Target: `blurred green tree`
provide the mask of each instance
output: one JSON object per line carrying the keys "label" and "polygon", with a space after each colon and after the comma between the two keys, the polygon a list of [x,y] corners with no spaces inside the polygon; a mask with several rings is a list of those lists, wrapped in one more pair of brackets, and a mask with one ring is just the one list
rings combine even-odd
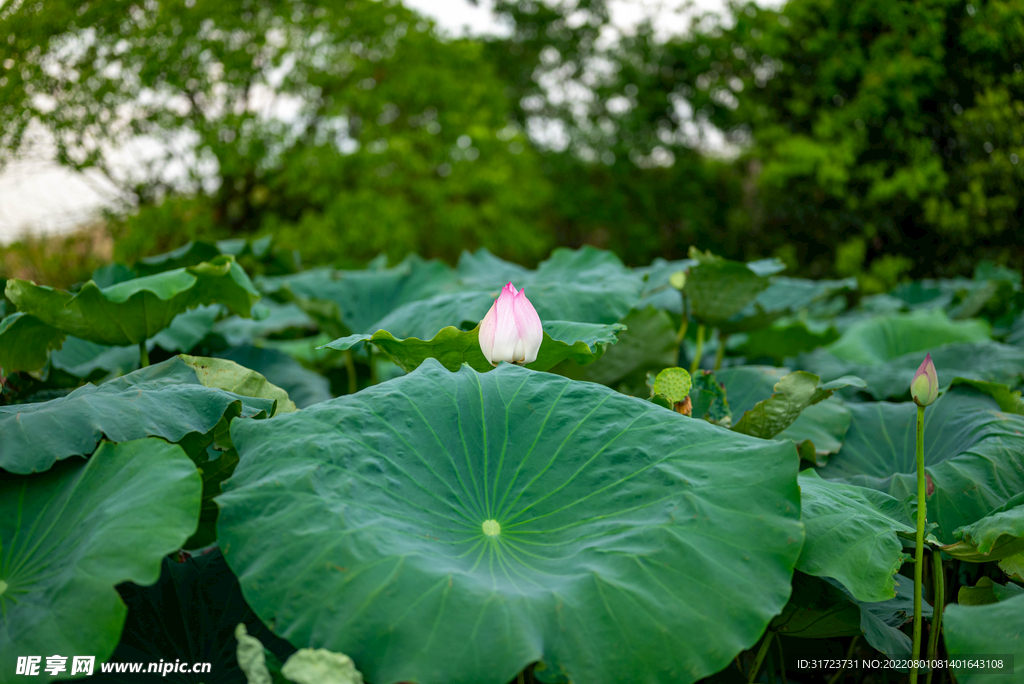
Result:
{"label": "blurred green tree", "polygon": [[383,251],[396,258],[410,251],[453,259],[463,248],[485,247],[527,263],[544,255],[554,242],[540,218],[553,190],[540,169],[540,160],[510,116],[511,103],[477,41],[440,39],[433,24],[393,1],[299,2],[284,0],[226,0],[212,4],[185,0],[112,0],[100,3],[45,0],[9,3],[0,13],[0,150],[12,155],[34,121],[54,135],[59,162],[75,169],[100,171],[119,189],[128,213],[119,236],[118,255],[127,260],[198,237],[220,237],[240,233],[274,233],[283,247],[299,247],[311,261],[356,262]]}
{"label": "blurred green tree", "polygon": [[711,121],[727,132],[749,136],[750,144],[740,162],[754,165],[762,216],[752,230],[764,251],[791,249],[793,259],[811,273],[859,274],[871,289],[884,289],[902,275],[969,273],[980,258],[988,257],[1020,268],[1024,263],[1024,194],[1024,4],[1019,0],[791,0],[776,11],[748,3],[731,5],[730,20],[666,46],[682,65],[704,60],[704,69],[692,83],[710,97],[702,104]]}
{"label": "blurred green tree", "polygon": [[[601,36],[610,29],[604,0],[562,4],[532,0],[503,0],[496,5],[516,26],[511,38],[492,41],[494,60],[519,95],[518,120],[528,130],[531,120],[562,132],[564,148],[546,153],[556,187],[575,187],[575,196],[556,195],[562,239],[602,242],[640,262],[654,255],[682,256],[691,243],[741,259],[775,254],[808,275],[857,274],[868,289],[884,290],[901,277],[969,273],[981,257],[1024,267],[1024,247],[1018,238],[1024,225],[1024,2],[1017,0],[793,0],[774,10],[749,2],[730,2],[723,17],[697,14],[689,32],[665,40],[651,21],[611,42]],[[701,135],[719,136],[712,147],[733,151],[732,160],[708,158]]]}
{"label": "blurred green tree", "polygon": [[705,138],[710,131],[701,115],[674,94],[699,74],[679,63],[648,22],[631,31],[612,24],[607,0],[581,0],[572,4],[550,0],[497,0],[495,9],[513,29],[509,36],[488,38],[489,55],[514,95],[516,121],[537,143],[556,193],[549,218],[562,244],[593,244],[613,250],[632,264],[647,264],[655,257],[684,258],[691,245],[738,257],[748,252],[749,205],[741,174],[736,173],[730,158],[708,152],[721,152]]}

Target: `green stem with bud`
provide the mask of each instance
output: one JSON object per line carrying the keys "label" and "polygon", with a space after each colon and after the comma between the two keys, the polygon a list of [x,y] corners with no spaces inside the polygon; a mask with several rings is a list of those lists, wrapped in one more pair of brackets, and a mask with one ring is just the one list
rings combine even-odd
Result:
{"label": "green stem with bud", "polygon": [[[914,601],[913,634],[911,660],[916,661],[919,657],[920,651],[922,627],[921,602],[921,590],[923,582],[923,551],[926,520],[926,479],[924,463],[923,433],[924,429],[924,415],[925,407],[917,405],[916,441],[917,483],[917,521],[915,553],[914,584]],[[910,671],[910,684],[917,684],[918,668],[913,665]]]}
{"label": "green stem with bud", "polygon": [[140,367],[146,367],[150,365],[148,351],[146,344],[146,340],[144,340],[139,343],[140,361]]}

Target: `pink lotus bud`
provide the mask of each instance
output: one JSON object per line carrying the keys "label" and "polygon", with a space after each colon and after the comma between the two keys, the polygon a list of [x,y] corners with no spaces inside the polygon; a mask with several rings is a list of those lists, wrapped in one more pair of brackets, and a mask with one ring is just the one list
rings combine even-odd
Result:
{"label": "pink lotus bud", "polygon": [[929,353],[916,372],[911,384],[911,391],[912,397],[915,403],[920,406],[927,406],[933,403],[937,398],[939,389],[936,369]]}
{"label": "pink lotus bud", "polygon": [[543,338],[543,331],[539,316],[523,290],[517,292],[512,283],[507,283],[479,326],[479,343],[484,356],[493,366],[502,361],[527,364],[536,360]]}

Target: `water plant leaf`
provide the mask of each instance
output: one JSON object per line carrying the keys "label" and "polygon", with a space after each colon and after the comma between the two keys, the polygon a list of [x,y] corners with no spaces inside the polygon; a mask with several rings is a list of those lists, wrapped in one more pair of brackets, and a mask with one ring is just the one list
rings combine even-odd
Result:
{"label": "water plant leaf", "polygon": [[231,360],[191,356],[183,354],[178,357],[195,371],[197,377],[202,385],[223,390],[240,396],[273,400],[276,404],[276,413],[294,412],[297,406],[290,400],[286,391],[269,382],[264,376]]}
{"label": "water plant leaf", "polygon": [[714,326],[720,326],[753,302],[756,296],[770,285],[769,277],[759,274],[745,263],[733,261],[691,248],[689,256],[699,262],[688,269],[684,290],[691,306],[691,315],[700,322]]}
{"label": "water plant leaf", "polygon": [[65,339],[65,333],[48,325],[39,319],[23,312],[18,312],[9,315],[0,320],[0,366],[5,374],[20,371],[34,371],[42,368],[46,363],[51,349],[60,349]]}
{"label": "water plant leaf", "polygon": [[[121,638],[109,662],[141,662],[174,661],[210,663],[210,672],[201,674],[170,672],[161,674],[162,680],[175,684],[247,684],[236,658],[235,630],[240,623],[251,639],[258,642],[260,654],[268,652],[274,657],[286,657],[295,650],[285,641],[276,637],[256,616],[245,602],[237,581],[217,547],[199,553],[163,558],[158,582],[147,586],[130,583],[119,585],[118,592],[129,609]],[[102,684],[134,684],[141,681],[140,674],[122,673],[100,673],[98,669],[87,681]],[[155,675],[143,675],[152,680]]]}
{"label": "water plant leaf", "polygon": [[823,480],[815,471],[803,471],[800,476],[802,519],[806,529],[806,540],[796,567],[806,574],[834,579],[842,583],[854,598],[862,602],[886,601],[896,596],[894,576],[904,561],[903,546],[897,534],[912,536],[917,532],[911,521],[916,509],[876,490]]}
{"label": "water plant leaf", "polygon": [[990,339],[990,326],[982,320],[952,321],[940,310],[932,309],[907,313],[873,317],[856,323],[843,332],[839,340],[825,348],[838,359],[866,365],[880,365],[910,353],[924,353],[944,344],[959,342],[978,342]]}
{"label": "water plant leaf", "polygon": [[817,466],[822,466],[826,464],[829,456],[839,452],[852,421],[851,413],[842,400],[837,395],[808,407],[802,411],[799,417],[787,428],[776,435],[774,439],[788,439],[796,443],[803,459]]}
{"label": "water plant leaf", "polygon": [[[423,300],[454,288],[456,277],[451,268],[437,260],[425,260],[415,255],[411,255],[392,268],[342,271],[326,268],[311,269],[290,275],[259,278],[256,283],[264,293],[292,301],[313,318],[328,332],[338,337],[358,333],[371,333],[379,329],[373,325],[402,305]],[[450,322],[445,325],[457,324],[461,321]]]}
{"label": "water plant leaf", "polygon": [[[925,412],[924,447],[925,470],[935,490],[927,498],[928,520],[938,524],[937,537],[947,544],[954,541],[953,530],[977,521],[1024,489],[1024,467],[1019,456],[1024,450],[1024,417],[1002,412],[994,399],[975,388],[961,385],[947,390]],[[911,403],[877,403],[846,404],[851,413],[851,425],[842,449],[819,471],[822,477],[881,490],[901,501],[916,495],[916,406]]]}
{"label": "water plant leaf", "polygon": [[732,430],[764,439],[771,439],[794,423],[803,410],[830,397],[835,390],[849,386],[864,386],[863,380],[849,376],[820,385],[818,376],[804,371],[795,371],[784,376],[774,385],[772,395],[768,398],[760,401],[744,413],[733,426]]}
{"label": "water plant leaf", "polygon": [[90,455],[103,438],[113,442],[125,442],[146,437],[159,437],[176,443],[190,435],[203,435],[212,431],[223,418],[238,416],[247,418],[271,415],[275,409],[275,400],[248,397],[204,386],[198,378],[196,371],[180,358],[175,358],[131,373],[98,386],[86,385],[63,397],[44,402],[0,406],[0,468],[18,474],[44,471],[52,466],[55,461],[77,455]]}
{"label": "water plant leaf", "polygon": [[722,669],[741,649],[752,646],[785,603],[804,532],[798,520],[797,459],[790,447],[726,431],[599,386],[505,364],[486,374],[464,366],[454,374],[430,358],[410,375],[270,421],[234,421],[231,436],[242,459],[220,498],[219,540],[253,609],[294,645],[348,653],[369,681],[472,682],[504,684],[531,662],[543,661],[545,671],[592,683],[662,678],[688,683]]}
{"label": "water plant leaf", "polygon": [[[998,660],[998,655],[1013,655],[1015,669],[1024,659],[1024,595],[1018,595],[990,605],[973,606],[949,605],[943,616],[943,631],[944,641],[950,658],[985,656],[991,654]],[[959,668],[953,667],[952,671],[957,681],[966,684],[1015,684],[1020,681],[1020,674],[963,667]]]}
{"label": "water plant leaf", "polygon": [[[912,650],[912,641],[900,628],[913,618],[913,582],[901,575],[896,576],[895,597],[881,602],[858,602],[843,585],[832,579],[815,577],[797,571],[794,575],[792,596],[781,614],[773,620],[771,628],[776,633],[792,637],[821,639],[862,634],[871,646],[891,658],[907,658]],[[930,617],[933,611],[926,601],[922,601],[922,616]]]}
{"label": "water plant leaf", "polygon": [[955,530],[953,534],[959,541],[942,549],[955,558],[975,562],[998,561],[1024,552],[1024,493],[1020,493],[976,522]]}
{"label": "water plant leaf", "polygon": [[248,316],[252,305],[259,297],[245,273],[230,256],[222,256],[198,265],[168,271],[123,282],[101,289],[93,281],[87,282],[76,294],[38,285],[29,281],[12,279],[7,281],[5,292],[7,298],[16,303],[20,310],[67,334],[101,344],[118,346],[138,343],[153,337],[170,325],[174,317],[190,308],[205,304],[221,303],[234,313]]}
{"label": "water plant leaf", "polygon": [[[982,342],[952,343],[931,348],[930,353],[939,373],[940,386],[945,387],[956,377],[1015,386],[1024,375],[1024,349],[987,340]],[[825,381],[852,374],[865,380],[867,386],[862,390],[876,399],[893,399],[908,398],[911,380],[925,353],[912,352],[878,365],[870,365],[840,360],[823,348],[798,357],[798,365],[821,376]]]}
{"label": "water plant leaf", "polygon": [[[0,537],[3,553],[0,569],[0,616],[0,661],[10,663],[27,654],[95,655],[100,663],[108,659],[118,643],[127,610],[114,587],[125,580],[149,585],[158,579],[162,557],[179,547],[195,528],[199,510],[201,484],[194,465],[181,448],[158,439],[145,439],[118,444],[104,443],[88,461],[63,462],[44,474],[26,476],[6,475],[0,479]],[[38,680],[48,681],[54,678],[42,671]]]}
{"label": "water plant leaf", "polygon": [[[502,287],[515,276],[515,287],[525,290],[542,321],[568,321],[598,324],[612,324],[620,321],[638,303],[643,284],[641,277],[625,267],[615,254],[589,247],[576,250],[558,249],[533,272],[516,266],[514,275],[508,269],[499,267],[470,269],[460,265],[461,289],[399,306],[362,332],[370,333],[381,329],[389,331],[397,338],[430,339],[443,328],[451,326],[468,330],[475,326],[485,315]],[[491,256],[485,261],[490,265],[495,258]]]}
{"label": "water plant leaf", "polygon": [[[482,373],[493,368],[483,355],[478,338],[479,327],[466,332],[453,327],[446,327],[429,340],[420,340],[415,338],[397,339],[388,331],[380,330],[372,334],[353,335],[330,342],[322,347],[344,351],[366,341],[373,344],[405,371],[412,371],[429,358],[437,359],[447,370],[456,371],[464,362]],[[581,365],[592,363],[604,353],[605,346],[616,342],[618,333],[626,329],[622,324],[603,325],[558,321],[544,321],[544,338],[536,360],[526,366],[536,370],[548,370],[565,360],[570,359]]]}
{"label": "water plant leaf", "polygon": [[230,348],[216,354],[217,358],[224,358],[257,372],[269,381],[287,392],[288,396],[299,409],[333,398],[329,380],[322,375],[305,367],[291,356],[277,349],[246,345]]}
{"label": "water plant leaf", "polygon": [[669,314],[651,307],[632,311],[621,321],[626,330],[619,332],[617,344],[608,347],[603,355],[594,363],[583,367],[574,364],[562,365],[556,371],[569,377],[615,387],[623,385],[645,389],[646,373],[677,364],[678,346],[675,337],[675,327]]}

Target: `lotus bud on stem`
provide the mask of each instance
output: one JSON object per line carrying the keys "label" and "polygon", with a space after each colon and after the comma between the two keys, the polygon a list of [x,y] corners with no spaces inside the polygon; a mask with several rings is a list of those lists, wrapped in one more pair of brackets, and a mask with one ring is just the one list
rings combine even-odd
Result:
{"label": "lotus bud on stem", "polygon": [[525,295],[525,290],[517,291],[511,282],[505,286],[480,324],[478,338],[481,350],[486,360],[492,365],[497,365],[501,360],[511,363],[528,364],[536,361],[543,338],[543,331],[541,321],[535,309]]}
{"label": "lotus bud on stem", "polygon": [[[916,661],[920,653],[922,627],[921,604],[921,592],[923,581],[923,551],[926,522],[926,505],[927,487],[924,460],[923,434],[924,430],[924,408],[936,400],[938,395],[938,381],[935,367],[929,353],[913,377],[911,384],[911,395],[917,407],[916,440],[917,487],[917,518],[915,551],[913,635],[911,659]],[[910,684],[916,684],[919,670],[915,665],[910,672]],[[940,612],[933,619],[933,630],[942,617]],[[931,640],[937,646],[937,639]],[[936,611],[942,610],[937,605]]]}

